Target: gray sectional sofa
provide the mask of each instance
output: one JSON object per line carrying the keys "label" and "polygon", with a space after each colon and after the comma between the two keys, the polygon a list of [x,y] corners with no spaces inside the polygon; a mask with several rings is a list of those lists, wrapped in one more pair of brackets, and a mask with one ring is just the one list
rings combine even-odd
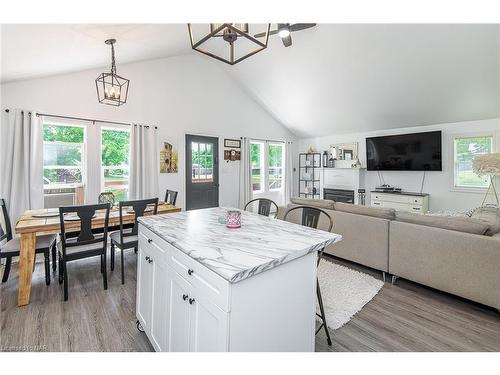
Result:
{"label": "gray sectional sofa", "polygon": [[[292,198],[292,202],[285,208],[280,208],[278,218],[283,218],[286,211],[291,208],[300,205],[320,207],[331,216],[334,222],[333,232],[342,234],[344,240],[326,248],[326,253],[382,271],[385,279],[387,273],[397,277],[401,277],[496,308],[500,310],[500,213],[478,218],[420,215],[396,211],[392,209],[367,207],[324,200]],[[300,217],[292,217],[292,221],[299,222]],[[319,229],[326,224],[320,221]]]}

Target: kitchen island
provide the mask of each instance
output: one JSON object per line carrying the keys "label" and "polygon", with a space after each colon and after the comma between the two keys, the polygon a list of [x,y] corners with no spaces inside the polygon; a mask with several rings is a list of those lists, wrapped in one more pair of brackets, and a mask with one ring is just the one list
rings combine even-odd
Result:
{"label": "kitchen island", "polygon": [[156,351],[313,351],[315,342],[316,276],[317,251],[328,245],[341,239],[340,235],[313,229],[247,212],[242,212],[242,227],[237,229],[227,229],[220,219],[225,217],[226,207],[199,210],[140,218],[136,314],[139,323]]}

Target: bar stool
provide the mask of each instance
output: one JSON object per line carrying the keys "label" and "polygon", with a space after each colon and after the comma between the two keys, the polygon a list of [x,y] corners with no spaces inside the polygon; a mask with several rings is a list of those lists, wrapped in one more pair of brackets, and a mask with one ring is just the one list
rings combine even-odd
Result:
{"label": "bar stool", "polygon": [[[285,213],[284,220],[287,221],[290,213],[298,210],[302,210],[302,215],[301,224],[308,227],[312,228],[317,229],[321,214],[325,216],[329,222],[328,232],[332,231],[333,225],[333,221],[330,215],[323,210],[315,207],[302,206],[298,206],[292,208]],[[316,313],[316,315],[320,318],[322,322],[318,329],[317,328],[316,334],[324,327],[327,338],[327,342],[330,347],[332,344],[330,334],[328,328],[320,288],[319,281],[317,278],[317,294],[318,302],[320,309],[320,314]],[[317,265],[318,267],[324,251],[324,247],[318,251],[318,258]]]}

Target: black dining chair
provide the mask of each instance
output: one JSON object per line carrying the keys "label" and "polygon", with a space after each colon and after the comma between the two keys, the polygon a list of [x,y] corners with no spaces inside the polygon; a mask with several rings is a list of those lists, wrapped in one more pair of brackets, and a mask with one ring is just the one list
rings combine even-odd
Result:
{"label": "black dining chair", "polygon": [[[268,216],[272,213],[274,213],[275,218],[278,212],[278,205],[273,201],[269,199],[265,198],[257,198],[250,201],[245,205],[244,210],[247,211],[248,206],[253,206],[254,202],[258,202],[258,208],[257,212],[259,215]],[[271,210],[272,207],[274,207],[276,211],[272,212]]]}
{"label": "black dining chair", "polygon": [[167,189],[166,191],[165,198],[165,203],[170,204],[175,206],[178,193],[179,192],[175,191]]}
{"label": "black dining chair", "polygon": [[[115,263],[115,246],[121,249],[121,283],[124,284],[124,250],[132,248],[137,252],[138,242],[138,218],[144,216],[145,211],[150,210],[155,215],[157,214],[158,204],[158,198],[119,202],[119,224],[120,228],[119,230],[110,234],[111,242],[111,269],[113,272]],[[123,219],[123,212],[124,208],[129,213],[135,214],[135,218],[133,227],[129,229],[124,228]]]}
{"label": "black dining chair", "polygon": [[[68,278],[67,263],[73,261],[98,256],[100,256],[101,266],[101,271],[103,278],[104,289],[107,290],[107,269],[106,264],[107,242],[107,236],[109,220],[110,207],[109,203],[80,206],[71,206],[59,207],[59,212],[61,231],[61,248],[59,252],[59,284],[64,283],[64,301],[68,301]],[[92,228],[92,220],[99,212],[97,211],[105,211],[104,222],[104,226],[98,230]],[[70,223],[76,221],[80,222],[80,229],[76,237],[73,232],[67,232],[67,227]]]}
{"label": "black dining chair", "polygon": [[[315,207],[302,206],[298,206],[290,209],[285,213],[284,218],[285,222],[291,215],[289,214],[296,211],[300,215],[300,210],[302,210],[301,215],[301,224],[308,227],[316,229],[318,228],[318,224],[322,215],[326,220],[326,224],[328,224],[328,233],[333,229],[333,221],[330,215],[323,210]],[[316,332],[316,334],[324,327],[327,338],[327,342],[330,347],[332,344],[331,339],[327,324],[319,282],[317,278],[317,296],[320,309],[320,314],[316,313],[319,318],[321,318],[322,322]],[[317,267],[319,263],[323,255],[324,247],[318,251],[318,256]]]}
{"label": "black dining chair", "polygon": [[[2,283],[5,283],[8,279],[11,270],[12,258],[20,255],[20,239],[17,237],[13,237],[12,229],[9,215],[6,207],[6,203],[4,199],[0,199],[1,212],[5,226],[3,229],[0,221],[0,259],[6,258],[5,266],[2,279]],[[35,254],[44,253],[45,277],[46,285],[50,285],[50,251],[55,249],[57,241],[57,235],[44,235],[36,237]],[[5,240],[6,242],[2,244]]]}
{"label": "black dining chair", "polygon": [[112,207],[115,203],[115,197],[113,193],[111,192],[101,192],[98,198],[98,203],[102,204],[103,203],[109,203]]}

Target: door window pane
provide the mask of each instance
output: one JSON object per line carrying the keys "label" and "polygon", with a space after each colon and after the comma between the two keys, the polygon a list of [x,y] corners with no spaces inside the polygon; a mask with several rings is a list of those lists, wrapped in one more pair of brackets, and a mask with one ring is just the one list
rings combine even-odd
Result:
{"label": "door window pane", "polygon": [[454,139],[454,161],[455,165],[454,174],[454,184],[456,187],[483,188],[487,188],[489,184],[489,178],[486,176],[480,177],[475,174],[472,169],[472,161],[476,155],[480,155],[490,153],[492,152],[493,136],[483,136],[481,137],[458,137]]}
{"label": "door window pane", "polygon": [[264,144],[257,142],[252,142],[251,145],[250,155],[251,163],[251,171],[252,191],[257,192],[263,190],[263,174],[264,166],[263,168],[264,158]]}
{"label": "door window pane", "polygon": [[116,201],[123,201],[128,199],[129,183],[129,158],[130,132],[127,130],[113,129],[102,129],[101,134],[101,145],[102,149],[101,160],[102,179],[104,186],[104,192],[113,192]]}
{"label": "door window pane", "polygon": [[213,162],[214,158],[213,151],[213,145],[211,144],[207,144],[206,153],[206,177],[208,182],[212,182],[213,180]]}
{"label": "door window pane", "polygon": [[269,144],[268,149],[268,186],[269,190],[278,190],[282,189],[283,185],[283,172],[284,144]]}
{"label": "door window pane", "polygon": [[204,143],[192,142],[192,146],[191,150],[192,154],[192,183],[202,183],[213,182],[213,163],[214,159],[213,150],[213,145],[209,143]]}

